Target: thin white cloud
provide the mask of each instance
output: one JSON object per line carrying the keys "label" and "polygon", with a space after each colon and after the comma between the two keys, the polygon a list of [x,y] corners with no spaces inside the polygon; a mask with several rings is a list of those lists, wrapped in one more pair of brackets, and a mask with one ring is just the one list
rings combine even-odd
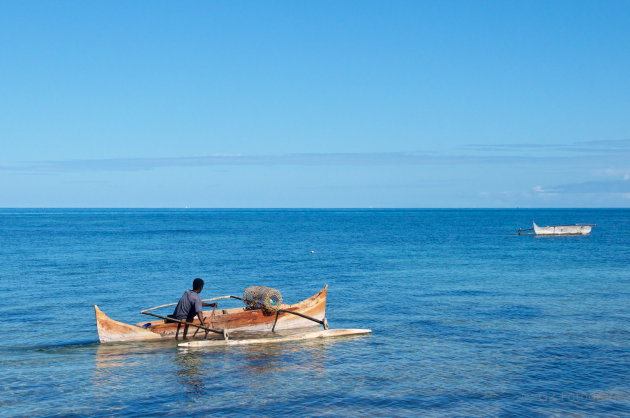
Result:
{"label": "thin white cloud", "polygon": [[535,186],[532,190],[534,193],[543,194],[555,194],[557,193],[557,189],[549,188],[543,188],[542,186],[538,185],[539,186]]}
{"label": "thin white cloud", "polygon": [[467,150],[481,152],[501,152],[518,153],[531,152],[536,153],[542,151],[550,152],[553,151],[564,153],[590,154],[595,153],[600,154],[615,154],[623,151],[630,153],[630,139],[623,139],[619,140],[600,140],[575,142],[570,144],[550,143],[528,143],[506,144],[470,144],[461,148]]}
{"label": "thin white cloud", "polygon": [[604,169],[596,170],[595,169],[594,174],[600,176],[621,178],[625,180],[630,180],[630,169],[608,168]]}
{"label": "thin white cloud", "polygon": [[[589,181],[576,183],[572,183],[555,186],[552,188],[543,188],[538,186],[533,189],[540,193],[558,193],[562,194],[566,193],[577,194],[596,194],[600,193],[611,194],[621,194],[630,193],[630,180],[612,180],[608,181]],[[539,191],[536,188],[540,187]]]}
{"label": "thin white cloud", "polygon": [[[614,164],[611,159],[623,161],[630,157],[630,140],[618,141],[594,141],[577,143],[572,145],[546,144],[472,145],[464,148],[465,152],[440,154],[417,152],[335,153],[312,153],[259,155],[237,154],[214,154],[191,156],[94,159],[82,159],[26,162],[0,166],[0,170],[27,173],[42,173],[96,171],[141,171],[169,167],[255,166],[374,166],[397,165],[499,165],[545,163],[561,164],[565,163],[578,164],[598,161],[602,164]],[[630,170],[625,172],[630,179]],[[593,155],[595,150],[599,150],[599,154]]]}
{"label": "thin white cloud", "polygon": [[454,155],[442,155],[400,152],[388,153],[314,153],[271,155],[248,155],[236,154],[232,155],[216,154],[200,156],[169,157],[155,158],[121,158],[82,160],[65,160],[28,162],[12,166],[2,166],[0,170],[28,172],[112,171],[133,171],[148,170],[165,167],[233,166],[372,166],[395,165],[422,165],[435,164],[439,165],[458,164],[502,164],[525,163],[535,161],[530,157],[509,157]]}

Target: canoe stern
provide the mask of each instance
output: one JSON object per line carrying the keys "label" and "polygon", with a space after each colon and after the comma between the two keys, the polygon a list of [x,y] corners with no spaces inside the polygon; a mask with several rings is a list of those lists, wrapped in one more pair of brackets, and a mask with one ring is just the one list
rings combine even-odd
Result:
{"label": "canoe stern", "polygon": [[114,342],[137,341],[161,339],[161,335],[157,334],[135,325],[131,325],[116,321],[110,318],[99,309],[97,305],[94,305],[98,335],[100,343]]}

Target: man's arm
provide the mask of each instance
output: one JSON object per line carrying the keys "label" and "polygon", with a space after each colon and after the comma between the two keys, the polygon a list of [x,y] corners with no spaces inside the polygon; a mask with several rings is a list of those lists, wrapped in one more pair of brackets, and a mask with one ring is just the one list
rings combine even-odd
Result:
{"label": "man's arm", "polygon": [[197,292],[194,296],[195,296],[194,305],[194,309],[196,310],[197,316],[202,326],[206,326],[204,321],[202,309],[203,306],[208,306],[208,304],[202,302],[201,298],[199,296]]}
{"label": "man's arm", "polygon": [[201,325],[205,327],[205,324],[202,311],[198,311],[197,314],[199,320]]}
{"label": "man's arm", "polygon": [[[197,314],[198,317],[202,326],[205,326],[203,315],[202,311],[198,311]],[[211,306],[215,308],[218,306],[216,302],[214,303],[209,304],[207,303],[202,303],[202,306]]]}

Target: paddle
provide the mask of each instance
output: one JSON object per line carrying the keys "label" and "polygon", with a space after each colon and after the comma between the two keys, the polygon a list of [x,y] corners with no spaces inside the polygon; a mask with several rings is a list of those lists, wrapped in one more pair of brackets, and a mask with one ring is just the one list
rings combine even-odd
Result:
{"label": "paddle", "polygon": [[173,318],[163,316],[148,312],[144,311],[140,313],[160,318],[169,321],[176,322],[181,324],[193,326],[207,331],[217,333],[223,335],[227,341],[227,330],[218,330],[210,328],[195,324],[191,322],[180,320]]}

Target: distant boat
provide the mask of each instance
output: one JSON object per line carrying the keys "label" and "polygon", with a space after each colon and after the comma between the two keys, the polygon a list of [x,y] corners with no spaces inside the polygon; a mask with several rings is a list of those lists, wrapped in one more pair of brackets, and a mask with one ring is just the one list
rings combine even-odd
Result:
{"label": "distant boat", "polygon": [[594,224],[578,224],[566,225],[548,226],[542,227],[533,222],[533,228],[536,235],[585,235],[590,233],[593,226],[597,226]]}

